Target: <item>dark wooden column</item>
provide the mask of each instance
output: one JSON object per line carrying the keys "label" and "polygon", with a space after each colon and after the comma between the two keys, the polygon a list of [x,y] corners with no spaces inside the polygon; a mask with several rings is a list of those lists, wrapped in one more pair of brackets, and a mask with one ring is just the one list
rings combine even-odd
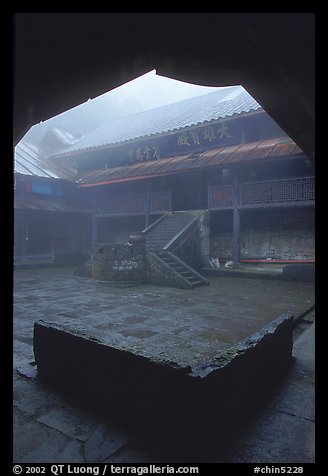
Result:
{"label": "dark wooden column", "polygon": [[146,181],[145,188],[144,210],[145,212],[145,228],[149,227],[150,221],[151,201],[150,194],[150,185],[149,181]]}
{"label": "dark wooden column", "polygon": [[96,215],[97,211],[96,202],[96,188],[93,188],[92,193],[92,227],[91,240],[91,244],[94,245],[98,240],[98,224]]}
{"label": "dark wooden column", "polygon": [[200,169],[198,175],[198,209],[200,210],[202,207],[202,169]]}
{"label": "dark wooden column", "polygon": [[[19,227],[21,232],[16,238],[20,242],[21,252],[21,260],[23,263],[27,262],[28,246],[28,215],[28,209],[23,209],[19,211],[16,211],[18,219],[21,226]],[[22,203],[24,203],[25,193],[25,182],[18,181],[16,187],[16,192],[20,197]]]}
{"label": "dark wooden column", "polygon": [[232,261],[237,264],[240,260],[240,211],[238,207],[233,208],[233,230],[232,251]]}
{"label": "dark wooden column", "polygon": [[50,240],[50,252],[51,256],[55,262],[55,254],[56,256],[55,249],[55,225],[53,221],[52,219],[49,225],[51,229]]}
{"label": "dark wooden column", "polygon": [[28,233],[28,223],[27,210],[23,209],[22,212],[22,229],[21,242],[22,260],[23,264],[27,261],[28,249],[28,238],[29,240]]}
{"label": "dark wooden column", "polygon": [[238,177],[234,175],[233,180],[233,226],[232,249],[232,261],[235,263],[239,263],[240,259],[240,220],[239,197],[239,184]]}

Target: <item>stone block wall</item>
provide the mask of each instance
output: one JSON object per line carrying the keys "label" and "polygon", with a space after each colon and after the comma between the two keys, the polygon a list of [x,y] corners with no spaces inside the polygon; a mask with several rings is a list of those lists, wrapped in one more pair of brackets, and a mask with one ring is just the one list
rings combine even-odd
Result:
{"label": "stone block wall", "polygon": [[[265,259],[270,258],[284,260],[315,260],[315,220],[313,208],[303,209],[265,210],[247,210],[241,211],[241,259]],[[232,253],[232,212],[220,212],[212,214],[211,221],[210,250],[211,256],[217,256],[221,258],[230,258]]]}
{"label": "stone block wall", "polygon": [[92,253],[92,278],[99,281],[120,282],[140,282],[144,282],[146,278],[146,269],[145,250],[144,245],[140,244],[136,245],[110,244],[107,243],[103,244],[99,243],[99,244],[94,245]]}
{"label": "stone block wall", "polygon": [[[163,436],[163,444],[184,445],[191,435],[199,435],[200,440],[210,433],[224,442],[233,426],[242,427],[245,415],[249,415],[252,408],[258,409],[261,400],[272,392],[274,383],[278,382],[289,368],[292,357],[293,316],[286,314],[279,317],[252,335],[220,353],[213,359],[198,368],[163,360],[159,355],[150,353],[147,357],[139,353],[136,346],[132,346],[131,351],[106,343],[106,335],[101,342],[85,332],[81,333],[60,325],[39,321],[34,324],[34,352],[39,378],[56,390],[110,419],[117,418],[120,424],[127,424],[130,429],[143,429],[150,435]],[[195,448],[199,449],[199,441]]]}

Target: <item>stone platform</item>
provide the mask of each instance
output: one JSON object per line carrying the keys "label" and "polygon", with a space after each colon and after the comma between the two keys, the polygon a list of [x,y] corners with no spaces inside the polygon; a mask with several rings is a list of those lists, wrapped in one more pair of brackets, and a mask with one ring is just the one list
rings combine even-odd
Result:
{"label": "stone platform", "polygon": [[19,300],[16,304],[16,331],[26,343],[32,342],[32,327],[26,326],[26,321],[19,311],[30,312],[36,322],[34,343],[39,375],[43,381],[113,418],[149,432],[160,425],[165,439],[165,426],[172,428],[173,423],[192,438],[204,427],[208,435],[219,424],[222,436],[244,410],[249,411],[274,377],[284,371],[291,356],[292,315],[298,317],[314,304],[314,286],[310,283],[287,283],[249,279],[212,278],[210,286],[191,291],[142,285],[137,288],[119,289],[74,276],[71,268],[36,270],[20,270],[16,272]]}

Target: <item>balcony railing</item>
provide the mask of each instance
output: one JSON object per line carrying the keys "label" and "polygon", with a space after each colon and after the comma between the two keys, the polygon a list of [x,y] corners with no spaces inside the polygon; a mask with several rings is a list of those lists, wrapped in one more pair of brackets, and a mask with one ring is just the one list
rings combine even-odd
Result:
{"label": "balcony railing", "polygon": [[217,209],[232,208],[233,202],[233,189],[232,185],[219,186],[215,185],[210,185],[209,190],[208,197],[209,209]]}
{"label": "balcony railing", "polygon": [[[261,181],[242,183],[239,188],[239,195],[236,201],[237,206],[241,208],[268,207],[313,205],[315,200],[315,177],[299,177]],[[228,209],[233,207],[233,189],[232,185],[219,186],[213,185],[209,187],[209,209]]]}
{"label": "balcony railing", "polygon": [[108,197],[106,203],[102,203],[102,206],[97,206],[97,216],[130,215],[145,214],[148,208],[150,213],[154,214],[159,213],[163,213],[171,210],[171,191],[161,191],[159,192],[151,192],[149,198],[149,204],[147,204],[146,195],[143,193],[127,195],[119,195]]}

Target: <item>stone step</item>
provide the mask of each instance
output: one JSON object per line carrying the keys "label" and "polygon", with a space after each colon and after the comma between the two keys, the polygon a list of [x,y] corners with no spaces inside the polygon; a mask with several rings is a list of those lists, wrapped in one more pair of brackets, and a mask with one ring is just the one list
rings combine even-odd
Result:
{"label": "stone step", "polygon": [[182,231],[182,229],[193,221],[194,217],[186,215],[175,215],[177,216],[167,215],[163,220],[146,234],[146,249],[157,254],[161,258],[163,262],[169,266],[189,283],[192,288],[198,286],[206,284],[206,283],[200,280],[198,275],[193,273],[189,268],[179,261],[174,259],[174,257],[167,255],[163,249],[166,244]]}
{"label": "stone step", "polygon": [[161,258],[163,262],[170,266],[173,270],[186,280],[190,285],[192,289],[196,287],[205,285],[207,282],[200,280],[198,275],[192,273],[194,272],[180,262],[164,252],[159,252],[156,254]]}
{"label": "stone step", "polygon": [[165,240],[161,240],[157,239],[159,240],[152,240],[146,241],[146,246],[149,245],[165,244],[170,240],[163,239]]}
{"label": "stone step", "polygon": [[146,241],[146,246],[149,245],[164,245],[170,240],[163,239],[165,240],[152,240]]}
{"label": "stone step", "polygon": [[148,238],[161,237],[173,237],[180,233],[181,229],[182,228],[178,228],[178,229],[173,231],[167,232],[168,231],[150,233],[149,235],[146,235],[146,241]]}
{"label": "stone step", "polygon": [[176,234],[172,235],[156,235],[148,237],[147,236],[146,243],[154,241],[163,241],[167,242],[169,241],[177,235]]}
{"label": "stone step", "polygon": [[161,259],[178,273],[182,276],[189,281],[190,281],[198,280],[198,277],[192,273],[189,269],[185,267],[180,263],[175,261],[170,257],[161,256]]}
{"label": "stone step", "polygon": [[146,240],[151,239],[157,238],[160,237],[172,237],[177,235],[180,231],[180,228],[179,230],[171,233],[163,232],[159,233],[155,233],[155,232],[148,235],[146,235]]}
{"label": "stone step", "polygon": [[202,281],[196,281],[191,283],[193,288],[200,286],[202,286],[206,284]]}

